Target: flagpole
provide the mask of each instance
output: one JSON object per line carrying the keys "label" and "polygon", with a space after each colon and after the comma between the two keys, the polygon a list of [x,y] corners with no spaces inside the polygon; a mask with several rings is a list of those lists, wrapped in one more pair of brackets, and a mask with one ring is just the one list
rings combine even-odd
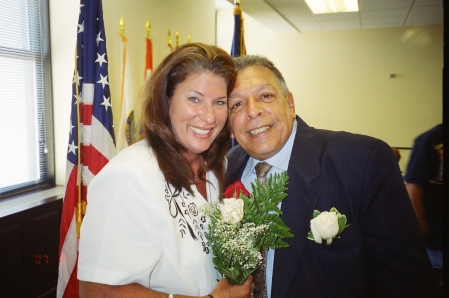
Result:
{"label": "flagpole", "polygon": [[146,25],[147,35],[147,39],[150,39],[150,35],[151,25],[149,19],[147,19]]}
{"label": "flagpole", "polygon": [[169,28],[168,35],[168,45],[169,53],[173,52],[173,48],[172,44],[171,35],[170,29]]}
{"label": "flagpole", "polygon": [[124,28],[125,24],[124,26],[123,14],[120,19],[119,25],[120,27],[120,35],[123,36],[124,36]]}
{"label": "flagpole", "polygon": [[77,120],[77,134],[78,138],[77,143],[78,148],[77,165],[77,191],[78,189],[77,203],[75,207],[76,221],[76,230],[77,238],[80,239],[80,229],[82,222],[83,216],[82,189],[82,169],[80,147],[81,149],[81,134],[80,125],[81,121],[80,116],[80,103],[81,99],[79,93],[79,88],[78,84],[79,80],[77,62],[77,49],[78,47],[76,43],[75,50],[75,76],[76,84],[75,82],[76,98]]}
{"label": "flagpole", "polygon": [[[121,16],[119,24],[120,28],[120,36],[122,40],[123,45],[122,62],[122,78],[124,78],[125,70],[124,64],[125,66],[126,64],[126,54],[127,48],[126,43],[127,45],[127,40],[124,33],[125,31],[125,25],[124,21],[123,16]],[[124,87],[124,80],[122,80],[121,84],[120,103],[120,107],[122,111],[123,109]]]}

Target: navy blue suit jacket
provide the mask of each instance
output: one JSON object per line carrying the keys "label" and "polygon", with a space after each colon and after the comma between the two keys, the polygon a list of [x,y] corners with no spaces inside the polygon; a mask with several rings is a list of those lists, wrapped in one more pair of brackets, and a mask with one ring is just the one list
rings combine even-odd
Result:
{"label": "navy blue suit jacket", "polygon": [[[289,179],[288,195],[282,203],[283,219],[293,232],[294,237],[286,240],[289,244],[289,248],[277,249],[275,253],[271,298],[318,297],[433,297],[435,289],[433,285],[433,274],[416,218],[403,182],[399,167],[391,149],[386,143],[375,138],[343,132],[337,132],[315,129],[310,127],[297,116],[298,126],[288,168]],[[347,216],[349,226],[330,245],[320,244],[307,239],[313,211],[328,211],[334,206],[342,214]],[[239,145],[228,151],[228,172],[230,183],[240,179],[249,157]]]}

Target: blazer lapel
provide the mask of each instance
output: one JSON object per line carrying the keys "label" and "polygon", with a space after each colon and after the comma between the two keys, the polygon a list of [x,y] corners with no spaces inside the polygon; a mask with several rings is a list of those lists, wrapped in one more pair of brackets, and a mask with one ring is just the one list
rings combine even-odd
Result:
{"label": "blazer lapel", "polygon": [[283,200],[281,208],[283,212],[282,217],[286,225],[290,227],[294,237],[285,240],[289,244],[289,248],[280,249],[276,249],[274,262],[272,286],[272,298],[287,297],[287,293],[299,266],[305,244],[308,240],[307,235],[310,230],[310,220],[312,219],[313,211],[319,196],[314,189],[310,187],[310,182],[320,174],[320,168],[315,147],[312,129],[305,124],[298,116],[298,125],[288,169],[289,178],[288,191],[288,196]]}

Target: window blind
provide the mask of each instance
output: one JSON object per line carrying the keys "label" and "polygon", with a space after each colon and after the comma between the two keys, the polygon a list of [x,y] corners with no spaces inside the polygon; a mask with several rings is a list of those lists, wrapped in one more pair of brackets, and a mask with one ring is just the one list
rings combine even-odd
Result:
{"label": "window blind", "polygon": [[2,0],[0,15],[0,196],[25,188],[36,187],[48,182],[54,171],[52,167],[53,161],[53,148],[48,144],[53,144],[52,118],[51,107],[51,75],[48,0]]}

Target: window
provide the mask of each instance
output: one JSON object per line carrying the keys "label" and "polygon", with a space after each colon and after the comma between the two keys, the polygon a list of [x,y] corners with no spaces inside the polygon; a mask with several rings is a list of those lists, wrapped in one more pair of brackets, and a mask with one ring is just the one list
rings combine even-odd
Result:
{"label": "window", "polygon": [[50,50],[48,0],[2,0],[0,15],[0,198],[6,195],[29,189],[34,189],[45,185],[54,184],[54,167],[52,115]]}

